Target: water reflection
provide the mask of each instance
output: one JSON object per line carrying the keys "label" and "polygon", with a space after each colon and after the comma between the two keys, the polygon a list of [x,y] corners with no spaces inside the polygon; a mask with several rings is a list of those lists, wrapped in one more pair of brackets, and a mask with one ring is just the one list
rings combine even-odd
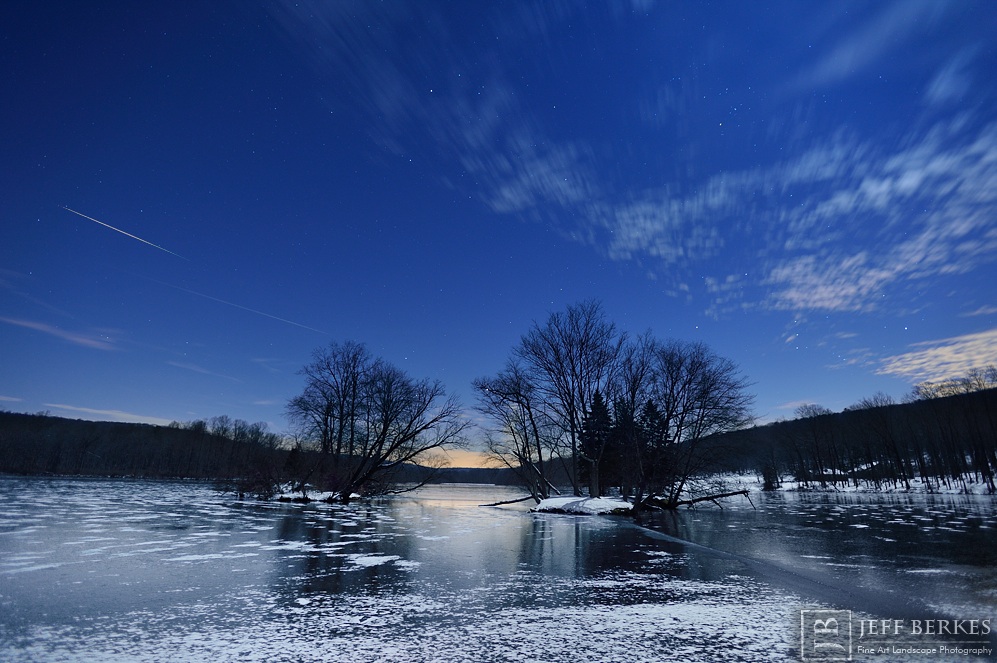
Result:
{"label": "water reflection", "polygon": [[[659,660],[676,651],[683,660],[784,660],[794,655],[793,611],[808,597],[757,574],[733,557],[702,554],[681,543],[657,540],[625,518],[529,514],[526,504],[484,509],[477,505],[515,496],[515,491],[498,487],[463,486],[435,487],[408,496],[342,505],[237,502],[200,484],[0,478],[0,660],[281,660],[370,661],[531,659],[542,651],[549,660]],[[775,496],[733,508],[688,510],[659,517],[652,526],[708,546],[880,588],[900,579],[934,596],[947,587],[960,606],[994,606],[993,551],[975,549],[990,531],[986,504],[939,500]],[[944,552],[945,541],[963,549]]]}
{"label": "water reflection", "polygon": [[937,609],[952,614],[971,614],[997,607],[997,548],[993,547],[993,499],[980,496],[892,495],[775,493],[753,496],[753,502],[731,501],[724,509],[710,508],[678,511],[657,516],[651,525],[669,534],[713,548],[771,562],[787,568],[807,570],[873,592],[882,591],[920,600]]}

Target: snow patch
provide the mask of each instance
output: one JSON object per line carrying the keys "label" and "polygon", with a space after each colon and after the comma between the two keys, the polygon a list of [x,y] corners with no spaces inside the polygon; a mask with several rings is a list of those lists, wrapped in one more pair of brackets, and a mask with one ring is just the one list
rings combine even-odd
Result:
{"label": "snow patch", "polygon": [[542,500],[532,511],[537,512],[578,514],[585,515],[593,515],[629,512],[632,508],[631,504],[620,499],[604,498],[559,497]]}
{"label": "snow patch", "polygon": [[396,555],[384,555],[372,554],[370,555],[358,554],[348,555],[347,559],[355,565],[365,567],[369,567],[381,565],[393,561],[397,564],[397,560],[401,560],[400,556]]}

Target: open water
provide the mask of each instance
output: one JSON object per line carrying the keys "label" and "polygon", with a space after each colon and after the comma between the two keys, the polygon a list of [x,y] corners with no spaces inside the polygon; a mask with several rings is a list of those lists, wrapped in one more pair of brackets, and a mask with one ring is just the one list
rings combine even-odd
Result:
{"label": "open water", "polygon": [[[724,510],[709,505],[636,523],[628,518],[531,514],[522,507],[484,508],[478,505],[518,495],[508,487],[459,485],[428,487],[409,495],[340,505],[239,501],[200,483],[0,477],[0,661],[754,661],[815,660],[805,609],[849,618],[853,660],[954,660],[910,647],[987,648],[994,638],[985,634],[910,635],[914,619],[990,619],[997,606],[994,500],[984,497],[883,496],[779,494],[726,501]],[[874,618],[903,619],[906,632],[860,637],[864,621]],[[903,648],[899,653],[858,651],[861,644]]]}

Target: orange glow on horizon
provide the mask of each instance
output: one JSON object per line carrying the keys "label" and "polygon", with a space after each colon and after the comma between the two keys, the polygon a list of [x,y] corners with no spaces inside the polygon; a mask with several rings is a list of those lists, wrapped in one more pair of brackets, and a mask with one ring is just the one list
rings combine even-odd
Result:
{"label": "orange glow on horizon", "polygon": [[489,457],[485,452],[457,449],[455,450],[448,450],[444,453],[450,462],[449,467],[458,468],[477,468],[494,467],[494,462],[489,463]]}

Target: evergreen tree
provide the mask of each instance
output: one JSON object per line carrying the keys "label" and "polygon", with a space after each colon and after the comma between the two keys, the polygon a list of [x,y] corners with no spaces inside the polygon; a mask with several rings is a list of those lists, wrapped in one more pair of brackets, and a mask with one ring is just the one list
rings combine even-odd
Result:
{"label": "evergreen tree", "polygon": [[612,419],[607,405],[600,391],[596,390],[593,396],[591,406],[583,418],[581,430],[579,437],[579,450],[581,458],[586,462],[581,471],[586,474],[589,481],[589,497],[599,497],[602,493],[602,487],[600,477],[600,466],[610,441],[612,429]]}

